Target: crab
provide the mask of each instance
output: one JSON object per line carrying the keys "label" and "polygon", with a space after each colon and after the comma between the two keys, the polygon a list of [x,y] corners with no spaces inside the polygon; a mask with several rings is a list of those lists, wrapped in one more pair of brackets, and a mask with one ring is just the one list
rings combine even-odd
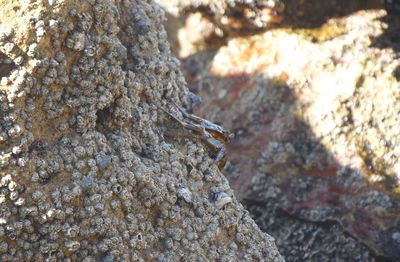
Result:
{"label": "crab", "polygon": [[216,162],[220,170],[224,168],[227,159],[226,154],[226,143],[230,141],[233,136],[233,134],[226,130],[222,127],[207,120],[199,117],[195,115],[187,113],[184,109],[175,103],[174,104],[179,110],[182,114],[185,119],[183,121],[177,117],[163,108],[161,109],[165,112],[176,121],[186,129],[196,133],[185,137],[197,139],[204,141],[212,153],[214,161]]}

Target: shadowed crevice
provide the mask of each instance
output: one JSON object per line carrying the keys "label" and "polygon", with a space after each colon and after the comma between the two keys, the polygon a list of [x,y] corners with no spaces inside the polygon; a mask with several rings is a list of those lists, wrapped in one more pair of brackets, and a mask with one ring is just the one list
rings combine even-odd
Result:
{"label": "shadowed crevice", "polygon": [[11,60],[13,59],[8,58],[4,53],[0,52],[0,79],[3,77],[7,77],[11,75],[11,72],[18,66]]}

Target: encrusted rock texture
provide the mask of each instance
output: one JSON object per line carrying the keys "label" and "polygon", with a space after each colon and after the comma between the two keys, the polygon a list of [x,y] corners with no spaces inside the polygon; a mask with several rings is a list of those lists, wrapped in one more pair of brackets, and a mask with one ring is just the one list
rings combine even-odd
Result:
{"label": "encrusted rock texture", "polygon": [[235,198],[226,178],[222,175],[203,142],[172,135],[182,132],[181,127],[165,111],[169,112],[179,118],[183,117],[174,104],[184,107],[190,106],[190,97],[177,59],[172,56],[163,25],[164,11],[152,1],[116,0],[21,1],[3,0],[0,6],[0,261],[283,261],[274,244],[274,239],[261,231],[244,208]]}
{"label": "encrusted rock texture", "polygon": [[[279,250],[287,261],[400,261],[400,134],[399,130],[400,94],[400,25],[398,1],[371,1],[301,1],[283,0],[282,19],[263,32],[255,31],[219,37],[217,32],[224,29],[200,8],[189,11],[178,6],[186,16],[177,18],[172,11],[170,20],[181,28],[169,32],[175,51],[183,60],[183,67],[190,90],[202,97],[202,104],[194,111],[199,115],[223,125],[234,132],[235,137],[228,147],[228,163],[224,171],[233,189],[246,205],[260,227],[276,239]],[[229,14],[230,5],[226,5],[223,14]],[[235,28],[236,22],[223,26]],[[170,5],[165,4],[167,10],[173,10]]]}

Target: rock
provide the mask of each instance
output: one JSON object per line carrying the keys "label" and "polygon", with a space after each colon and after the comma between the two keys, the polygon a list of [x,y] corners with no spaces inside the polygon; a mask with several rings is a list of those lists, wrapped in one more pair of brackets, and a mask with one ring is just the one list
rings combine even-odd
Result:
{"label": "rock", "polygon": [[188,0],[157,0],[169,13],[176,17],[191,13],[199,12],[204,16],[208,18],[220,29],[227,35],[237,35],[238,33],[251,32],[255,30],[259,30],[271,27],[273,24],[278,23],[281,19],[281,15],[284,10],[284,4],[279,0],[272,0],[268,1],[262,0],[252,0],[248,1],[236,0],[198,0],[194,1]]}
{"label": "rock", "polygon": [[[274,244],[274,240],[259,229],[240,203],[234,197],[229,207],[216,213],[207,197],[214,187],[222,187],[232,196],[226,180],[208,155],[207,146],[190,140],[173,139],[166,135],[175,124],[162,109],[174,103],[187,105],[188,91],[177,59],[172,56],[163,26],[164,14],[160,7],[152,2],[142,0],[106,1],[5,1],[1,2],[0,65],[1,72],[0,101],[0,159],[1,191],[0,261],[83,261],[164,261],[197,260],[283,261]],[[192,204],[181,205],[177,200],[177,192]],[[191,195],[183,194],[179,188],[185,188]]]}
{"label": "rock", "polygon": [[[195,113],[234,131],[235,137],[227,147],[228,164],[224,172],[238,196],[246,203],[260,227],[269,232],[276,238],[281,253],[287,261],[311,260],[320,261],[327,257],[337,260],[375,261],[378,257],[385,257],[394,261],[400,260],[392,233],[398,230],[400,223],[398,194],[400,186],[398,114],[400,94],[398,74],[400,66],[399,53],[399,20],[394,16],[388,16],[381,3],[381,9],[359,11],[343,17],[330,18],[338,9],[347,15],[352,8],[359,9],[361,2],[377,2],[373,1],[355,1],[350,4],[340,4],[336,1],[319,1],[316,7],[317,1],[293,1],[303,5],[308,11],[323,8],[323,12],[310,16],[303,16],[302,24],[294,24],[292,28],[277,28],[249,36],[245,32],[222,43],[211,36],[201,49],[184,38],[180,39],[178,54],[184,49],[183,68],[191,91],[202,97],[203,103]],[[180,36],[190,35],[191,39],[200,39],[198,28],[194,28],[189,14],[179,29]],[[285,1],[286,10],[295,10],[296,4],[290,5]],[[213,39],[220,44],[212,45]],[[192,15],[198,15],[196,9]],[[327,8],[334,6],[335,10]]]}
{"label": "rock", "polygon": [[385,6],[389,13],[394,14],[398,14],[400,11],[400,2],[397,0],[386,0],[384,1],[385,5]]}

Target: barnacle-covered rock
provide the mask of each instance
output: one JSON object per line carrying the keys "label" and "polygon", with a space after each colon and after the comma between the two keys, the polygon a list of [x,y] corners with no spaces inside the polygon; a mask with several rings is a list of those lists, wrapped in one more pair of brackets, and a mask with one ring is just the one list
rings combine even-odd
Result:
{"label": "barnacle-covered rock", "polygon": [[208,149],[200,143],[164,135],[173,129],[172,120],[161,110],[173,102],[190,108],[194,98],[190,96],[179,68],[179,61],[172,57],[163,26],[164,14],[160,7],[150,1],[135,0],[57,1],[17,1],[7,0],[1,2],[0,31],[0,242],[0,261],[144,261],[217,260],[282,261],[272,238],[260,231],[237,200],[232,197],[231,204],[220,210],[209,203],[208,194],[220,189],[232,196],[227,181],[207,154]]}

